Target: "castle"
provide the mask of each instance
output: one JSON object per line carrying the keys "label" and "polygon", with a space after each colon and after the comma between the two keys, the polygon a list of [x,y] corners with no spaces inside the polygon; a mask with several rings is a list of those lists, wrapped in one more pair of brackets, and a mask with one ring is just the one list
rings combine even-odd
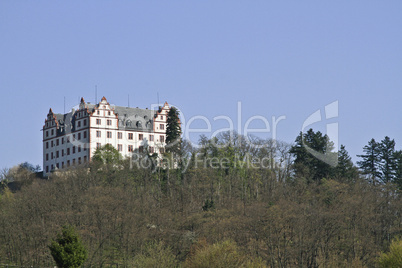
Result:
{"label": "castle", "polygon": [[167,102],[157,110],[133,108],[118,106],[111,106],[105,97],[97,104],[86,103],[82,97],[78,109],[65,114],[56,114],[50,109],[43,127],[43,169],[45,177],[54,169],[60,169],[74,165],[79,165],[90,161],[96,149],[109,144],[118,150],[122,156],[129,157],[135,152],[143,153],[146,148],[148,153],[156,153],[159,155],[164,153],[165,142],[166,138],[166,120],[167,114],[170,108]]}

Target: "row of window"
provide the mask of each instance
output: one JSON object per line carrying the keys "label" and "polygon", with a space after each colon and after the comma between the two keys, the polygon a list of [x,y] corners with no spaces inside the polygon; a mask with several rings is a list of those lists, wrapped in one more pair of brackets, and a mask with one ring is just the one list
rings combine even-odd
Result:
{"label": "row of window", "polygon": [[[54,166],[53,164],[49,166],[46,166],[46,173],[55,169],[56,166],[57,169],[61,168],[65,168],[65,163],[64,161],[60,163],[56,163],[56,165]],[[84,156],[83,159],[83,161],[81,157],[78,157],[78,164],[86,163],[87,161],[87,156]],[[72,165],[70,164],[75,165],[76,163],[76,159],[72,159],[72,164],[69,159],[66,162],[66,166],[69,167]]]}
{"label": "row of window", "polygon": [[[102,120],[100,119],[96,119],[96,125],[101,125],[102,124]],[[107,126],[111,126],[112,124],[112,120],[108,119],[106,121]]]}
{"label": "row of window", "polygon": [[[110,139],[112,138],[112,131],[107,131],[106,134],[107,135],[106,137]],[[120,139],[124,138],[123,137],[122,131],[117,133],[117,138]],[[101,131],[96,131],[96,136],[97,138],[101,138],[102,134]],[[128,138],[129,140],[133,140],[134,133],[128,133]],[[162,135],[159,136],[159,141],[161,142],[165,142],[165,137]],[[144,134],[138,134],[138,140],[143,140],[144,138]],[[154,135],[149,135],[149,141],[154,141]]]}
{"label": "row of window", "polygon": [[[87,120],[85,119],[86,120],[78,121],[77,124],[77,128],[80,128],[81,126],[81,122],[82,122],[84,127],[87,126]],[[45,137],[49,137],[49,130],[46,130],[45,135]],[[54,134],[54,129],[51,129],[50,131],[50,135],[53,136]],[[51,122],[47,122],[46,125],[47,128]],[[110,121],[112,120],[107,120]],[[111,121],[110,124],[111,126]]]}
{"label": "row of window", "polygon": [[[85,119],[86,120],[82,120],[84,128],[87,124],[87,120]],[[77,124],[77,128],[80,128],[81,126],[81,121],[78,121]]]}
{"label": "row of window", "polygon": [[61,157],[63,157],[66,155],[70,155],[72,151],[72,154],[79,153],[83,150],[84,151],[88,150],[87,149],[85,145],[85,143],[83,147],[80,146],[82,145],[74,146],[73,145],[72,150],[70,150],[70,148],[65,149],[67,150],[62,149],[61,151],[56,151],[55,153],[51,152],[50,155],[49,154],[48,152],[45,157],[46,161],[49,161],[49,157],[50,156],[50,159],[59,158],[61,154]]}
{"label": "row of window", "polygon": [[[57,139],[50,141],[50,147],[59,146],[60,142],[62,143],[60,144],[64,144],[65,142],[70,143],[70,136],[66,136],[68,137],[63,137],[59,139]],[[81,132],[72,135],[72,140],[75,141],[77,137],[77,140],[81,140],[81,138],[86,139],[87,137],[87,131],[83,131],[81,134]],[[49,147],[49,141],[47,141],[45,145],[47,150]]]}
{"label": "row of window", "polygon": [[[107,115],[110,116],[111,115],[111,111],[107,111]],[[100,111],[98,109],[97,111],[97,115],[100,115]],[[106,109],[106,106],[103,106],[103,109]]]}
{"label": "row of window", "polygon": [[[134,146],[132,145],[128,145],[127,148],[127,152],[134,152]],[[155,148],[151,146],[149,146],[148,149],[148,153],[152,153],[151,154],[156,152]],[[117,147],[117,149],[119,152],[123,152],[123,146],[122,144],[118,144]],[[145,152],[144,147],[145,146],[139,146],[138,150],[140,154],[141,153]],[[159,151],[162,155],[165,151],[164,148],[159,148]],[[103,145],[101,143],[97,143],[97,148],[99,148]]]}

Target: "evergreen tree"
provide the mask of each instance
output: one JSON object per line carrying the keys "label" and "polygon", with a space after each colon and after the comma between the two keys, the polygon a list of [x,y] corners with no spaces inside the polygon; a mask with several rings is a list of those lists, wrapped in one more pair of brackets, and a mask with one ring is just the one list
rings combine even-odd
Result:
{"label": "evergreen tree", "polygon": [[362,161],[358,161],[357,163],[360,169],[362,170],[363,174],[367,175],[369,179],[374,185],[377,180],[381,178],[381,173],[379,169],[380,161],[380,145],[374,140],[376,139],[371,139],[368,144],[369,145],[364,146],[363,151],[366,154],[362,155],[357,155],[357,156],[362,158]]}
{"label": "evergreen tree", "polygon": [[381,142],[379,156],[381,160],[380,163],[380,169],[382,173],[382,182],[386,183],[393,182],[395,178],[396,170],[395,149],[395,142],[392,138],[392,141],[387,135]]}
{"label": "evergreen tree", "polygon": [[395,150],[394,157],[396,165],[395,172],[395,177],[394,181],[396,185],[397,184],[400,190],[402,190],[402,151],[400,150],[396,151]]}
{"label": "evergreen tree", "polygon": [[338,153],[338,164],[335,169],[337,178],[342,181],[349,181],[347,182],[353,181],[356,176],[357,178],[358,172],[351,159],[344,145],[341,145],[340,149]]}
{"label": "evergreen tree", "polygon": [[87,251],[76,233],[73,227],[69,226],[63,226],[62,233],[57,236],[56,240],[52,241],[51,245],[49,247],[52,256],[56,263],[58,267],[63,268],[70,268],[79,267],[86,260],[87,256]]}
{"label": "evergreen tree", "polygon": [[181,146],[181,134],[182,134],[179,116],[179,112],[175,107],[171,107],[167,115],[166,139],[166,151],[172,153],[176,156],[180,154]]}
{"label": "evergreen tree", "polygon": [[335,148],[327,135],[323,135],[320,131],[315,132],[311,129],[304,134],[301,132],[295,141],[297,143],[291,148],[290,152],[295,158],[294,162],[295,166],[295,171],[297,175],[311,178],[314,180],[320,180],[331,175],[333,171],[332,165],[335,166],[337,161],[336,154],[331,151]]}

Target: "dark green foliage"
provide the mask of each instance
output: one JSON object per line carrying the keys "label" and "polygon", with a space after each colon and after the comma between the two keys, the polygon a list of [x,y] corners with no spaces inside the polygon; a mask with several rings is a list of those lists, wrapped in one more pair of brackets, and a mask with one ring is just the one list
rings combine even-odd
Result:
{"label": "dark green foliage", "polygon": [[387,135],[381,142],[380,147],[380,151],[379,156],[381,160],[380,165],[380,169],[382,173],[382,177],[381,178],[383,183],[386,183],[393,182],[395,177],[396,171],[395,150],[395,142],[392,138],[392,141]]}
{"label": "dark green foliage", "polygon": [[86,260],[87,256],[87,251],[76,233],[73,227],[69,226],[63,226],[62,233],[57,236],[56,240],[52,241],[51,245],[49,247],[52,256],[56,263],[58,267],[63,268],[70,268],[79,267]]}
{"label": "dark green foliage", "polygon": [[181,134],[182,134],[179,116],[179,112],[176,107],[171,107],[167,115],[166,137],[166,150],[167,152],[171,152],[177,155],[180,153],[181,145]]}
{"label": "dark green foliage", "polygon": [[25,163],[21,163],[19,166],[20,169],[25,169],[31,172],[38,172],[42,169],[41,168],[39,165],[33,166],[31,163],[27,162],[23,162]]}
{"label": "dark green foliage", "polygon": [[97,149],[96,150],[94,154],[92,159],[93,161],[105,164],[116,164],[120,162],[122,158],[120,154],[116,148],[114,148],[111,144],[107,144]]}
{"label": "dark green foliage", "polygon": [[296,144],[291,148],[290,153],[295,157],[294,163],[295,171],[297,176],[304,177],[309,180],[318,181],[324,178],[328,178],[333,172],[333,166],[336,166],[337,159],[336,154],[331,151],[335,148],[327,135],[323,135],[320,131],[315,132],[311,129],[304,133],[300,133],[295,142]]}
{"label": "dark green foliage", "polygon": [[402,151],[400,150],[396,151],[395,150],[394,156],[396,165],[395,174],[395,181],[394,179],[395,185],[396,183],[401,191],[402,189]]}
{"label": "dark green foliage", "polygon": [[203,211],[207,211],[215,209],[215,205],[213,200],[211,200],[207,199],[205,202],[203,207],[202,208]]}
{"label": "dark green foliage", "polygon": [[340,149],[338,153],[338,164],[335,169],[337,179],[344,182],[352,182],[358,179],[358,171],[356,167],[354,166],[350,156],[349,155],[344,145],[341,145]]}
{"label": "dark green foliage", "polygon": [[381,178],[381,174],[379,166],[380,162],[380,145],[374,140],[376,139],[371,139],[368,144],[369,145],[364,146],[363,150],[364,154],[363,155],[359,155],[357,156],[362,158],[362,160],[357,162],[358,165],[364,175],[368,176],[368,179],[374,184],[375,184],[377,180]]}
{"label": "dark green foliage", "polygon": [[362,171],[373,184],[380,183],[395,183],[400,185],[401,181],[400,180],[402,173],[402,154],[395,150],[395,141],[387,136],[379,143],[372,139],[370,141],[363,149],[365,155],[357,155],[363,159],[357,162],[358,165]]}

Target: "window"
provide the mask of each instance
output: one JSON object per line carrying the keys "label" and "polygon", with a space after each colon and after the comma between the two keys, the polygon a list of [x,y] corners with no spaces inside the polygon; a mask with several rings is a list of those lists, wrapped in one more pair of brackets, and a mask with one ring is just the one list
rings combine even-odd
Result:
{"label": "window", "polygon": [[72,164],[75,165],[75,159],[73,159]]}
{"label": "window", "polygon": [[81,157],[79,157],[78,160],[78,164],[81,164]]}
{"label": "window", "polygon": [[139,134],[139,140],[143,140],[143,134]]}
{"label": "window", "polygon": [[107,120],[107,125],[110,126],[112,125],[112,120]]}
{"label": "window", "polygon": [[61,151],[61,155],[63,158],[64,154],[64,149],[62,149]]}
{"label": "window", "polygon": [[112,132],[111,131],[107,131],[107,138],[112,138]]}
{"label": "window", "polygon": [[70,155],[70,148],[67,148],[67,155]]}
{"label": "window", "polygon": [[51,154],[51,159],[55,158],[54,157],[53,151]]}
{"label": "window", "polygon": [[150,146],[149,149],[149,151],[152,155],[154,152],[154,147]]}
{"label": "window", "polygon": [[67,160],[67,167],[71,166],[70,165],[70,160]]}
{"label": "window", "polygon": [[55,146],[54,145],[53,139],[51,142],[51,147]]}
{"label": "window", "polygon": [[61,144],[64,144],[64,136],[61,140]]}
{"label": "window", "polygon": [[46,149],[50,148],[49,147],[49,143],[47,141],[46,143]]}
{"label": "window", "polygon": [[159,150],[162,155],[165,151],[164,148],[160,148]]}
{"label": "window", "polygon": [[78,152],[81,152],[81,145],[78,145]]}
{"label": "window", "polygon": [[100,115],[100,111],[98,109],[97,114],[98,115]]}
{"label": "window", "polygon": [[101,143],[97,143],[96,148],[100,148],[101,147]]}
{"label": "window", "polygon": [[46,166],[46,173],[50,172],[49,171],[49,166]]}
{"label": "window", "polygon": [[54,165],[52,163],[51,168],[52,171],[54,169]]}
{"label": "window", "polygon": [[120,151],[124,150],[122,148],[122,144],[118,144],[118,151],[122,152]]}
{"label": "window", "polygon": [[59,139],[56,139],[56,146],[59,146]]}
{"label": "window", "polygon": [[108,113],[109,117],[111,114],[111,112],[109,110]]}
{"label": "window", "polygon": [[122,133],[120,132],[118,132],[118,139],[122,139]]}
{"label": "window", "polygon": [[76,135],[74,133],[73,135],[73,141],[77,140],[76,139]]}
{"label": "window", "polygon": [[87,162],[87,156],[84,156],[84,163]]}
{"label": "window", "polygon": [[83,133],[83,138],[86,139],[87,137],[87,132],[85,130]]}
{"label": "window", "polygon": [[128,145],[128,150],[129,152],[133,152],[133,145]]}
{"label": "window", "polygon": [[163,120],[163,116],[161,116],[161,120]]}
{"label": "window", "polygon": [[83,119],[83,125],[86,126],[87,124],[86,118],[84,121]]}
{"label": "window", "polygon": [[67,143],[70,143],[70,137],[67,137]]}
{"label": "window", "polygon": [[78,140],[82,139],[81,138],[81,133],[78,133]]}
{"label": "window", "polygon": [[51,130],[51,135],[54,135],[54,129]]}
{"label": "window", "polygon": [[56,158],[59,158],[59,151],[56,151]]}
{"label": "window", "polygon": [[150,135],[149,138],[150,141],[154,141],[154,135]]}
{"label": "window", "polygon": [[64,168],[65,164],[64,166],[64,162],[62,162],[62,168]]}
{"label": "window", "polygon": [[160,138],[160,142],[164,142],[165,141],[165,137],[161,135]]}
{"label": "window", "polygon": [[96,131],[96,137],[100,138],[101,136],[101,131]]}
{"label": "window", "polygon": [[133,133],[128,133],[128,139],[131,140],[133,139]]}
{"label": "window", "polygon": [[97,125],[101,125],[101,119],[96,119],[96,123]]}
{"label": "window", "polygon": [[143,153],[144,149],[144,147],[143,146],[139,146],[139,153]]}
{"label": "window", "polygon": [[78,128],[81,127],[81,121],[78,121]]}
{"label": "window", "polygon": [[160,124],[160,130],[164,130],[164,124]]}
{"label": "window", "polygon": [[76,151],[76,146],[73,146],[72,149],[73,149],[72,152],[74,155]]}
{"label": "window", "polygon": [[50,136],[49,135],[49,132],[47,130],[46,132],[46,137]]}
{"label": "window", "polygon": [[56,163],[56,168],[59,169],[59,163]]}
{"label": "window", "polygon": [[50,160],[49,159],[49,154],[46,154],[46,161]]}

